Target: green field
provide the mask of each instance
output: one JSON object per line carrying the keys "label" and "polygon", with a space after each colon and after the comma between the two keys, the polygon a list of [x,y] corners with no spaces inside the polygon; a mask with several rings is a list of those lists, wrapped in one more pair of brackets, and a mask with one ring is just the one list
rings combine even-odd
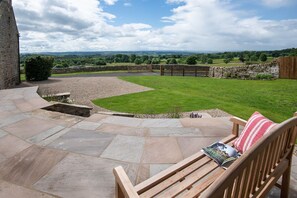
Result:
{"label": "green field", "polygon": [[95,104],[114,111],[134,113],[149,114],[168,113],[175,107],[180,107],[183,112],[219,108],[233,115],[246,119],[256,110],[275,121],[280,122],[292,116],[293,112],[297,111],[297,80],[274,80],[270,81],[256,80],[245,80],[223,79],[185,77],[164,77],[159,76],[155,77],[150,76],[148,77],[122,77],[121,79],[148,87],[154,88],[156,90],[139,93],[120,96],[102,99],[93,100]]}

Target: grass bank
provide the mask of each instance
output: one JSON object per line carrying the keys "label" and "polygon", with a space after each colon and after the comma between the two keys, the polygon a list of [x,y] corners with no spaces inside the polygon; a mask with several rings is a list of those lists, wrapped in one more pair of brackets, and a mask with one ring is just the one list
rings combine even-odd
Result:
{"label": "grass bank", "polygon": [[219,108],[229,113],[240,117],[246,119],[255,111],[259,111],[273,120],[279,122],[291,117],[294,111],[297,111],[297,80],[277,80],[269,81],[216,79],[210,78],[178,77],[155,77],[150,76],[146,77],[121,77],[121,79],[144,86],[156,89],[152,91],[94,100],[94,104],[98,105],[111,110],[122,112],[150,114],[167,113],[174,107],[179,107],[184,111],[189,111],[207,109]]}

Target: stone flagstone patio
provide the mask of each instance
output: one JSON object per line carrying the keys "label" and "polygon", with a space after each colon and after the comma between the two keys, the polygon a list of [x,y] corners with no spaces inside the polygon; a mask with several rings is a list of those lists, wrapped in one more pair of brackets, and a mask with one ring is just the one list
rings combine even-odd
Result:
{"label": "stone flagstone patio", "polygon": [[[84,197],[114,197],[114,178],[111,170],[118,165],[122,165],[128,174],[132,182],[136,184],[161,171],[198,151],[202,148],[230,134],[232,126],[228,117],[193,119],[188,118],[180,119],[142,119],[112,116],[100,114],[95,114],[88,118],[73,116],[39,109],[50,105],[36,94],[37,87],[0,90],[0,197],[22,197],[26,198],[43,197],[69,197],[73,198]],[[292,168],[291,191],[291,197],[297,197],[297,161],[295,155]],[[279,197],[278,190],[270,191],[270,197]]]}

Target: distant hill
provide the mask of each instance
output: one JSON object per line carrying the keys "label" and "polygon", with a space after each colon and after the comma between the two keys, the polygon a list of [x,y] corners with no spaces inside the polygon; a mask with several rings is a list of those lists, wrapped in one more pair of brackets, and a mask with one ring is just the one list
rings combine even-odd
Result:
{"label": "distant hill", "polygon": [[144,55],[176,55],[190,55],[200,53],[216,53],[214,52],[199,52],[179,51],[91,51],[89,52],[51,52],[31,53],[22,53],[22,55],[28,55],[32,54],[39,55],[61,56],[90,56],[99,55],[104,56],[120,54],[124,54],[129,55],[133,54],[141,56]]}

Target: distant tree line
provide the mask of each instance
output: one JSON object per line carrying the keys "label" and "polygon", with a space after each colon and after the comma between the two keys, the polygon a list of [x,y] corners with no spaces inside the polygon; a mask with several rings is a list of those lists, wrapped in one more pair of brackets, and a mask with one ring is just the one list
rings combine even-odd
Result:
{"label": "distant tree line", "polygon": [[[178,54],[174,53],[162,54],[128,54],[130,53],[122,54],[105,54],[79,55],[51,55],[54,57],[54,61],[53,66],[59,68],[66,68],[70,66],[102,66],[108,64],[125,63],[129,63],[138,65],[143,64],[187,64],[191,65],[200,64],[213,64],[215,59],[221,59],[227,64],[232,61],[236,58],[240,61],[246,63],[259,61],[266,62],[268,57],[291,56],[297,56],[297,48],[293,48],[289,49],[270,51],[251,51],[229,52],[210,53],[186,54],[182,53]],[[23,54],[25,55],[21,55],[21,65],[24,65],[27,58],[39,56],[43,56],[41,55]]]}

